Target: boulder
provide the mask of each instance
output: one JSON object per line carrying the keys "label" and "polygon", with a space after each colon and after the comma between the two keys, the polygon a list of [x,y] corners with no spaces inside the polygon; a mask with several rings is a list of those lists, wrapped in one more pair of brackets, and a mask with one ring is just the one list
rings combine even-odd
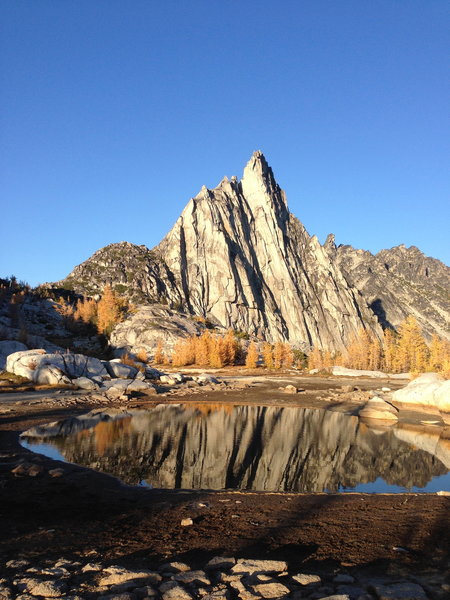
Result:
{"label": "boulder", "polygon": [[99,384],[94,381],[88,378],[84,377],[80,377],[73,380],[72,383],[80,389],[89,390],[95,390],[99,389]]}
{"label": "boulder", "polygon": [[42,364],[33,371],[33,375],[32,379],[34,383],[40,384],[61,385],[70,385],[71,381],[63,371],[56,366],[51,364]]}
{"label": "boulder", "polygon": [[367,402],[363,408],[359,413],[359,416],[365,418],[386,420],[393,421],[397,421],[398,417],[397,415],[398,411],[395,407],[381,398],[377,397],[374,397]]}
{"label": "boulder", "polygon": [[129,384],[127,388],[127,392],[143,392],[154,389],[152,384],[148,382],[139,380],[135,379],[137,380],[134,380]]}
{"label": "boulder", "polygon": [[197,376],[193,377],[194,381],[201,385],[206,384],[218,384],[219,380],[213,376],[209,374],[204,373]]}
{"label": "boulder", "polygon": [[139,372],[137,368],[133,366],[122,363],[117,360],[113,360],[109,361],[102,361],[109,374],[113,378],[130,379],[134,379]]}
{"label": "boulder", "polygon": [[0,341],[0,371],[6,369],[7,357],[11,354],[21,351],[27,351],[28,349],[26,345],[20,342],[11,340]]}
{"label": "boulder", "polygon": [[450,387],[449,382],[444,380],[443,377],[435,373],[425,373],[409,383],[408,385],[392,394],[392,401],[412,407],[417,406],[425,407],[430,406],[435,407],[442,411],[446,412],[450,411]]}
{"label": "boulder", "polygon": [[438,408],[444,412],[450,412],[450,379],[441,383],[440,387],[435,391],[435,396]]}
{"label": "boulder", "polygon": [[159,379],[164,373],[153,367],[146,365],[145,368],[145,377],[149,379]]}
{"label": "boulder", "polygon": [[33,371],[39,370],[45,366],[51,366],[55,367],[70,378],[86,377],[90,378],[95,377],[110,378],[107,372],[101,361],[95,358],[77,354],[66,353],[62,354],[48,354],[42,349],[17,352],[9,355],[7,359],[7,370],[10,372],[23,375],[35,381],[34,376],[30,377],[30,373],[25,369],[30,369]]}
{"label": "boulder", "polygon": [[161,375],[160,380],[161,383],[164,384],[171,385],[175,385],[178,383],[177,380],[170,375]]}
{"label": "boulder", "polygon": [[[23,374],[16,371],[23,366],[24,367],[34,371],[38,364],[39,357],[46,353],[44,349],[33,349],[31,350],[27,350],[17,351],[7,356],[6,363],[6,371],[19,375]],[[33,377],[29,377],[30,381]],[[21,375],[26,377],[28,375]]]}

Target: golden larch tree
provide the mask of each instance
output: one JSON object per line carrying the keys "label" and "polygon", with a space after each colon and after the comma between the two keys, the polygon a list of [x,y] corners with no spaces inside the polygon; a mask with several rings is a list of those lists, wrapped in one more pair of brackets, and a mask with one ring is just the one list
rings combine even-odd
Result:
{"label": "golden larch tree", "polygon": [[160,338],[157,343],[156,350],[155,348],[154,363],[157,364],[164,364],[166,359],[165,358],[164,350],[163,345],[163,340]]}
{"label": "golden larch tree", "polygon": [[97,328],[100,333],[109,334],[115,325],[120,322],[121,317],[120,310],[120,303],[109,284],[107,284],[103,290],[103,294],[97,305]]}
{"label": "golden larch tree", "polygon": [[254,342],[251,342],[248,347],[248,349],[245,362],[245,366],[248,368],[256,368],[258,363],[259,358],[259,354],[257,346]]}
{"label": "golden larch tree", "polygon": [[396,352],[394,359],[394,366],[397,371],[414,372],[419,373],[425,371],[428,361],[429,351],[422,334],[421,329],[414,316],[410,315],[398,326],[398,342]]}

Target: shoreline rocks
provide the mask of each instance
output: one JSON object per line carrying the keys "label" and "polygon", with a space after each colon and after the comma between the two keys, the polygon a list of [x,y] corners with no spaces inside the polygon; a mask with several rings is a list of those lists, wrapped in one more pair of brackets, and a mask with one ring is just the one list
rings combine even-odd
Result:
{"label": "shoreline rocks", "polygon": [[36,598],[69,598],[73,600],[93,599],[104,600],[141,600],[145,599],[164,600],[229,600],[234,597],[240,600],[266,599],[353,600],[444,600],[450,588],[446,582],[444,573],[391,575],[385,572],[374,574],[361,567],[353,567],[350,572],[344,568],[322,568],[318,571],[307,569],[300,572],[284,561],[234,558],[217,556],[202,566],[173,562],[162,564],[156,568],[145,566],[125,567],[117,564],[108,566],[99,562],[88,562],[84,559],[72,560],[61,558],[55,562],[48,560],[41,565],[18,559],[8,560],[2,567],[7,576],[0,580],[0,597],[6,600],[32,600]]}

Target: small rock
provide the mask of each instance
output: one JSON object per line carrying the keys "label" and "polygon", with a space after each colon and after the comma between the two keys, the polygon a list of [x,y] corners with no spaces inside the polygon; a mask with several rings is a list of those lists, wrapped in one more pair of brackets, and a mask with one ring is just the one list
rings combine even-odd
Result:
{"label": "small rock", "polygon": [[235,565],[230,569],[233,574],[243,573],[241,574],[252,574],[257,572],[266,573],[279,573],[287,570],[287,563],[283,561],[263,560],[239,559]]}
{"label": "small rock", "polygon": [[185,563],[173,561],[173,562],[166,563],[160,566],[159,569],[160,572],[175,573],[190,571],[191,567]]}
{"label": "small rock", "polygon": [[43,596],[46,598],[60,597],[68,590],[66,583],[59,581],[40,581],[28,591],[34,596]]}
{"label": "small rock", "polygon": [[237,592],[240,600],[256,600],[261,598],[261,595],[256,595],[245,587],[243,583],[239,580],[235,580],[237,581],[230,582],[230,587]]}
{"label": "small rock", "polygon": [[319,575],[311,574],[300,574],[302,573],[295,575],[292,576],[292,580],[304,586],[312,585],[316,586],[320,585],[322,583],[321,578]]}
{"label": "small rock", "polygon": [[15,476],[23,476],[27,475],[28,471],[28,467],[26,464],[22,463],[13,468],[11,471]]}
{"label": "small rock", "polygon": [[191,518],[184,518],[186,519],[182,519],[180,525],[184,527],[188,526],[192,526],[194,523],[193,519]]}
{"label": "small rock", "polygon": [[200,569],[195,571],[190,571],[178,573],[173,576],[173,580],[182,583],[191,583],[195,582],[209,586],[211,584],[210,580],[206,577],[206,573]]}
{"label": "small rock", "polygon": [[101,571],[103,567],[100,563],[88,563],[82,567],[81,571],[82,573],[91,572],[97,572]]}
{"label": "small rock", "polygon": [[64,474],[64,470],[61,468],[56,468],[48,471],[48,474],[53,478],[58,478],[63,476]]}
{"label": "small rock", "polygon": [[6,562],[6,567],[9,568],[19,570],[24,568],[30,565],[29,561],[23,559],[20,559],[16,560],[10,560]]}
{"label": "small rock", "polygon": [[36,464],[32,464],[28,469],[28,476],[35,477],[42,473],[44,470],[42,466]]}
{"label": "small rock", "polygon": [[286,386],[285,386],[283,391],[286,393],[293,394],[297,394],[298,390],[297,389],[294,385],[288,385]]}
{"label": "small rock", "polygon": [[282,598],[289,594],[290,590],[286,586],[282,584],[277,582],[271,583],[264,583],[253,586],[253,589],[263,598],[271,599]]}
{"label": "small rock", "polygon": [[70,575],[69,571],[66,568],[62,567],[53,567],[49,568],[41,569],[40,574],[44,575],[48,575],[54,577],[64,577]]}
{"label": "small rock", "polygon": [[417,584],[408,582],[399,583],[390,585],[376,585],[371,588],[375,593],[379,600],[427,600],[427,596],[423,588]]}
{"label": "small rock", "polygon": [[13,600],[14,595],[13,597],[12,591],[7,587],[2,585],[0,587],[0,600]]}
{"label": "small rock", "polygon": [[119,566],[112,566],[104,569],[104,573],[108,573],[108,576],[101,578],[99,582],[99,586],[108,586],[121,584],[131,580],[136,581],[136,587],[143,581],[148,581],[152,583],[155,583],[161,580],[161,576],[157,573],[152,571],[144,570],[137,571],[129,570]]}
{"label": "small rock", "polygon": [[344,385],[340,388],[342,392],[347,393],[352,392],[353,390],[353,386],[351,385]]}
{"label": "small rock", "polygon": [[218,590],[208,593],[204,596],[203,595],[202,600],[229,600],[230,596],[228,590],[224,589],[222,590]]}

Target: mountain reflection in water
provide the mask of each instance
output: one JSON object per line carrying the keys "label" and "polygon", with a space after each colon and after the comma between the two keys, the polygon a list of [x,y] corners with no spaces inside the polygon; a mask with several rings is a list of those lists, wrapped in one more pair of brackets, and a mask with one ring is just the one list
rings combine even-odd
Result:
{"label": "mountain reflection in water", "polygon": [[389,484],[408,489],[413,487],[423,488],[434,477],[446,474],[450,469],[450,440],[441,437],[442,428],[424,429],[398,426],[386,429],[369,427],[357,418],[340,413],[314,409],[219,405],[160,405],[148,411],[138,411],[121,418],[100,415],[74,418],[35,433],[27,432],[25,439],[28,448],[43,441],[57,448],[66,460],[115,475],[127,483],[136,484],[143,480],[157,488],[212,489],[244,489],[266,491],[317,492],[348,489],[380,479]]}

